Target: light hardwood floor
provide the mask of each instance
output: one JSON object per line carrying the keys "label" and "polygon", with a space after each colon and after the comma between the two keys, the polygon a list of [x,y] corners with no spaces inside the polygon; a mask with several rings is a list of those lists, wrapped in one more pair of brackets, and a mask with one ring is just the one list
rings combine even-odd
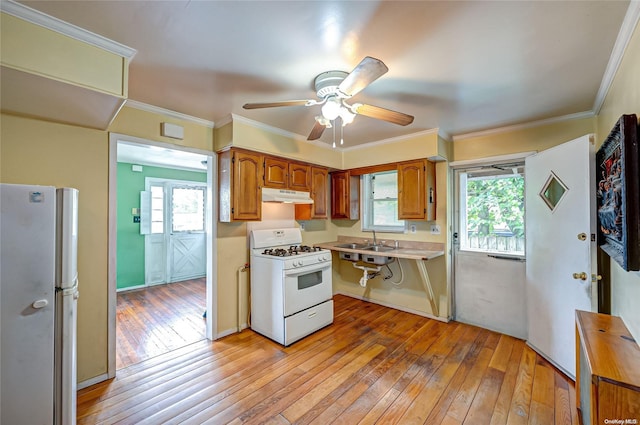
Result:
{"label": "light hardwood floor", "polygon": [[206,283],[205,278],[201,278],[118,293],[117,297],[116,350],[116,368],[120,369],[150,358],[205,339],[205,319],[204,321]]}
{"label": "light hardwood floor", "polygon": [[116,379],[81,390],[78,396],[78,423],[167,424],[262,424],[312,423],[317,424],[423,423],[428,424],[577,424],[574,384],[520,340],[476,327],[454,322],[447,324],[343,296],[336,295],[334,324],[285,348],[249,330],[213,342],[202,341],[118,371]]}

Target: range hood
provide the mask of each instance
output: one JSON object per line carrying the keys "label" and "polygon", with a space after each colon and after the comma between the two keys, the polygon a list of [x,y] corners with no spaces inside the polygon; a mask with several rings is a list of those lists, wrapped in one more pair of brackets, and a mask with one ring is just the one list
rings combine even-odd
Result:
{"label": "range hood", "polygon": [[290,190],[269,188],[262,188],[262,201],[265,202],[286,203],[303,204],[311,204],[314,202],[310,197],[310,193],[308,192]]}

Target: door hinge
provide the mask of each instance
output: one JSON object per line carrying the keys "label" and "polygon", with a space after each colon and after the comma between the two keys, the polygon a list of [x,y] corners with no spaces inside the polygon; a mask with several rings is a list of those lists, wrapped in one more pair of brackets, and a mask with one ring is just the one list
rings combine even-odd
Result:
{"label": "door hinge", "polygon": [[235,154],[233,154],[232,157],[231,162],[234,163],[235,163]]}
{"label": "door hinge", "polygon": [[234,209],[232,206],[231,211],[232,215],[234,213]]}

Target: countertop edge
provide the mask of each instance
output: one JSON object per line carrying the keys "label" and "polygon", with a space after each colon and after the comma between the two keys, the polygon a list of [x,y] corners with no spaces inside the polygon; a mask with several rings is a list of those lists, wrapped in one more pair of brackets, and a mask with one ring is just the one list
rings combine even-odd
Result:
{"label": "countertop edge", "polygon": [[419,260],[430,260],[444,255],[444,251],[423,250],[414,248],[401,248],[391,250],[393,251],[376,252],[368,250],[346,248],[336,246],[345,243],[342,241],[332,241],[313,244],[317,247],[334,251],[348,252],[362,254],[366,254],[389,257],[401,258]]}

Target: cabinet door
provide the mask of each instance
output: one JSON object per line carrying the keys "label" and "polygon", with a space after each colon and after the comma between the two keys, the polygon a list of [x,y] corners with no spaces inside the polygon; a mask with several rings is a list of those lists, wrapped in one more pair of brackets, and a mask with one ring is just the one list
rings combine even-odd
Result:
{"label": "cabinet door", "polygon": [[359,178],[356,176],[351,176],[348,171],[335,172],[331,174],[331,219],[348,219],[355,220],[359,219]]}
{"label": "cabinet door", "polygon": [[289,166],[289,181],[288,188],[292,190],[302,191],[309,192],[310,190],[311,172],[311,167],[305,164],[291,163]]}
{"label": "cabinet door", "polygon": [[264,186],[267,187],[279,189],[286,189],[288,185],[288,174],[289,166],[288,161],[284,159],[266,156],[264,159]]}
{"label": "cabinet door", "polygon": [[311,204],[296,204],[295,209],[295,216],[296,220],[327,219],[328,180],[328,172],[327,168],[311,166],[311,189],[310,194],[315,203]]}
{"label": "cabinet door", "polygon": [[262,166],[261,155],[237,150],[234,154],[233,165],[234,169],[233,200],[233,207],[232,214],[234,220],[261,220],[261,188],[259,183],[262,178]]}
{"label": "cabinet door", "polygon": [[399,163],[397,167],[398,173],[398,219],[421,220],[426,219],[426,159]]}
{"label": "cabinet door", "polygon": [[312,190],[311,195],[314,200],[312,218],[327,218],[328,177],[328,171],[326,168],[312,167],[311,170]]}

